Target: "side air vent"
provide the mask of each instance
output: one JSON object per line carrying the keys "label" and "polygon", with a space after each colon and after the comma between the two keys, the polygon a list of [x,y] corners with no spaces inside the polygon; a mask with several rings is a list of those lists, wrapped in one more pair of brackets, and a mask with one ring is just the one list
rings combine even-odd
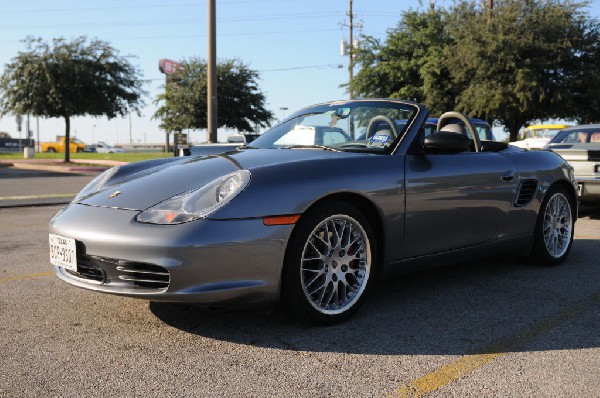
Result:
{"label": "side air vent", "polygon": [[524,180],[520,182],[520,183],[515,200],[514,205],[517,207],[521,207],[525,206],[530,203],[534,196],[537,188],[537,180]]}
{"label": "side air vent", "polygon": [[117,277],[124,281],[128,281],[140,287],[157,288],[164,288],[168,287],[170,278],[168,271],[164,268],[156,265],[144,263],[124,262],[123,260],[115,269],[121,274]]}
{"label": "side air vent", "polygon": [[130,288],[159,291],[168,288],[170,281],[170,276],[169,271],[165,268],[154,264],[128,261],[88,255],[80,253],[77,259],[77,272],[67,271],[70,274],[75,277],[86,280],[87,282],[120,286],[126,286]]}

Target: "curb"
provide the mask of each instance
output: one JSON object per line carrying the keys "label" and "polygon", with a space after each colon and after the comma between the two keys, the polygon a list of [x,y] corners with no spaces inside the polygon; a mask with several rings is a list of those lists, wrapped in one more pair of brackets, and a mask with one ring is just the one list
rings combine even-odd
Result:
{"label": "curb", "polygon": [[12,159],[8,160],[0,160],[0,167],[12,167],[22,169],[34,170],[51,171],[65,173],[75,173],[100,172],[114,166],[128,164],[128,162],[105,160],[89,159],[72,159],[69,165],[65,165],[63,160],[59,159]]}

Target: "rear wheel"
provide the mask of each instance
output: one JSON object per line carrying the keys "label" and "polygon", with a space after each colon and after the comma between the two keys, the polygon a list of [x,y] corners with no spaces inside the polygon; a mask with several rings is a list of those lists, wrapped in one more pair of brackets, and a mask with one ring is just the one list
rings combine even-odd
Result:
{"label": "rear wheel", "polygon": [[55,153],[56,152],[54,148],[53,147],[49,147],[51,148],[48,148],[47,152]]}
{"label": "rear wheel", "polygon": [[330,324],[342,321],[352,315],[360,306],[371,283],[376,255],[375,235],[367,219],[357,208],[344,202],[327,202],[310,211],[299,222],[289,244],[283,278],[283,292],[284,298],[299,317],[321,324]]}
{"label": "rear wheel", "polygon": [[552,187],[547,193],[540,208],[536,225],[534,245],[533,251],[531,257],[534,262],[544,265],[556,265],[562,262],[567,256],[572,246],[574,230],[574,217],[573,212],[574,206],[573,199],[565,189],[561,187]]}

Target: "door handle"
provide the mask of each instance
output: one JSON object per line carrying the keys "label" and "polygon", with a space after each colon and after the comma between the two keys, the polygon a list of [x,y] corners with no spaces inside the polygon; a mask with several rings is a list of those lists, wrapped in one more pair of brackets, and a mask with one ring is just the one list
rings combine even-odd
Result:
{"label": "door handle", "polygon": [[513,170],[508,170],[501,174],[501,180],[504,182],[509,182],[513,180],[515,174]]}

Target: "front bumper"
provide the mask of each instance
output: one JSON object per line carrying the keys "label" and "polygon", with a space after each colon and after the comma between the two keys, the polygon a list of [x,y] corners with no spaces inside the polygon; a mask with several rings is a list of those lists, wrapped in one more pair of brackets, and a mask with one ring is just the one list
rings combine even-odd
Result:
{"label": "front bumper", "polygon": [[74,272],[55,266],[56,275],[61,279],[73,285],[90,290],[158,301],[173,301],[192,302],[210,305],[234,305],[276,301],[279,296],[279,288],[285,250],[293,226],[264,226],[261,219],[216,220],[205,219],[177,225],[156,225],[137,223],[135,219],[138,211],[71,204],[50,221],[50,233],[76,239],[77,246],[78,270]]}
{"label": "front bumper", "polygon": [[580,177],[576,176],[576,180],[578,187],[579,196],[581,200],[600,200],[600,177]]}

